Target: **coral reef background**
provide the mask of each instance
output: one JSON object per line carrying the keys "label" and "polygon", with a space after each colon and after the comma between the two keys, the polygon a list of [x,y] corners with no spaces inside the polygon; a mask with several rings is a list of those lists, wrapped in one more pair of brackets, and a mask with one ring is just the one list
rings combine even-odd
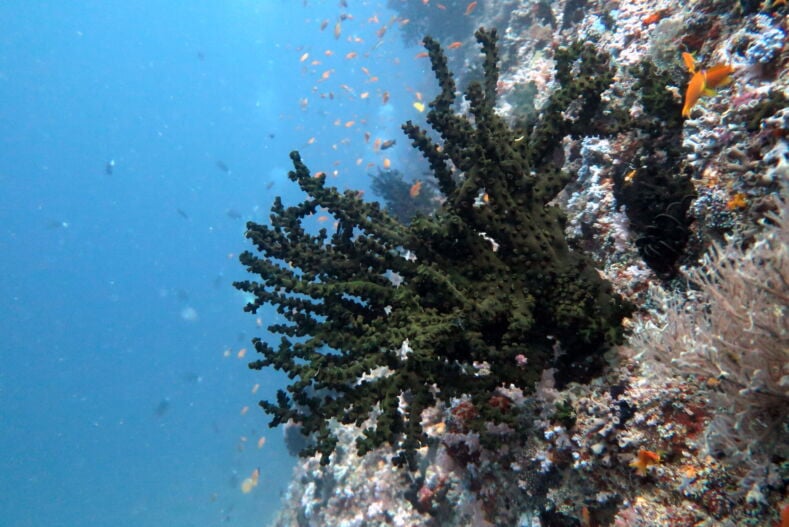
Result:
{"label": "coral reef background", "polygon": [[[419,440],[408,443],[410,472],[390,464],[399,447],[380,440],[372,445],[359,417],[310,427],[332,443],[298,465],[276,525],[585,525],[770,525],[786,505],[788,459],[789,355],[786,315],[789,277],[786,187],[789,166],[787,96],[786,6],[783,2],[545,1],[474,2],[476,23],[499,29],[499,78],[486,89],[499,95],[495,113],[516,129],[531,130],[549,111],[565,79],[579,71],[560,67],[562,54],[578,39],[611,57],[611,83],[599,96],[605,109],[591,119],[571,98],[563,112],[566,127],[560,138],[562,171],[572,176],[553,201],[567,217],[563,232],[572,248],[591,255],[604,278],[638,310],[625,321],[628,341],[607,351],[602,369],[588,382],[567,382],[555,368],[543,368],[532,388],[502,381],[497,391],[501,413],[513,413],[503,427],[492,419],[486,426],[497,434],[496,449],[484,440],[478,423],[480,398],[423,399],[419,406]],[[473,38],[447,21],[464,15],[465,3],[447,2],[448,15],[432,9],[429,2],[390,2],[392,6],[442,44]],[[723,63],[733,67],[732,83],[700,98],[686,120],[680,115],[690,75],[681,52],[692,54],[702,69]],[[476,46],[467,45],[465,55],[448,63],[464,89],[471,80],[492,79],[479,70]],[[473,95],[458,108],[484,118]],[[281,403],[278,423],[300,416]],[[275,350],[260,348],[274,364]],[[438,176],[439,188],[451,180]],[[306,186],[304,174],[293,177]]]}

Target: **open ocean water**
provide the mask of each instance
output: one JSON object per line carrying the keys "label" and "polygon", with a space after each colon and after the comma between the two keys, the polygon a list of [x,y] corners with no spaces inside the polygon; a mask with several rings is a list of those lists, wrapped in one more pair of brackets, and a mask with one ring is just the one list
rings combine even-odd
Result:
{"label": "open ocean water", "polygon": [[[236,256],[249,246],[243,236],[246,220],[264,221],[275,194],[294,202],[302,197],[287,177],[289,151],[299,149],[312,170],[328,172],[330,184],[369,191],[369,173],[384,161],[365,136],[399,141],[386,155],[393,165],[421,163],[398,128],[404,120],[425,118],[413,104],[416,92],[436,89],[427,62],[412,60],[419,49],[404,46],[383,1],[351,1],[347,9],[335,0],[154,1],[150,0],[41,1],[9,0],[0,5],[0,330],[0,520],[3,527],[262,526],[274,515],[295,461],[287,453],[280,430],[270,428],[256,401],[272,397],[285,382],[274,371],[252,372],[245,366],[255,353],[243,354],[253,336],[267,337],[252,315],[241,312],[245,299],[230,284],[246,276]],[[241,485],[259,468],[258,484],[245,494]],[[275,314],[263,309],[260,322],[266,325]]]}

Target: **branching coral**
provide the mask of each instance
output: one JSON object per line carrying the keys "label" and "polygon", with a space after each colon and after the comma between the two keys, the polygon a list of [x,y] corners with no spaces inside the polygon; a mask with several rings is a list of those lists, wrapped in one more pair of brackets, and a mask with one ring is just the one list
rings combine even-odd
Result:
{"label": "branching coral", "polygon": [[[366,428],[356,447],[360,455],[387,442],[397,449],[396,463],[416,467],[415,450],[428,441],[420,423],[423,409],[464,396],[478,409],[479,418],[469,426],[483,432],[485,422],[513,422],[513,411],[491,403],[497,387],[514,385],[530,391],[546,366],[568,375],[585,373],[603,348],[622,339],[621,319],[632,310],[597,273],[588,257],[570,250],[564,238],[565,215],[550,202],[571,177],[557,168],[556,155],[564,135],[582,132],[582,123],[596,114],[601,93],[612,80],[606,55],[579,44],[559,52],[558,87],[530,132],[514,132],[494,111],[497,65],[496,32],[480,30],[475,34],[484,51],[484,83],[471,83],[466,93],[472,116],[453,114],[456,87],[439,44],[427,36],[424,41],[441,88],[426,118],[444,142],[437,146],[425,131],[408,121],[402,128],[429,162],[445,201],[434,215],[416,217],[407,227],[350,191],[343,193],[325,186],[325,176],[313,177],[296,152],[290,154],[295,168],[288,175],[309,196],[303,203],[286,208],[278,197],[273,206],[270,226],[248,222],[246,235],[264,257],[244,251],[240,261],[262,280],[237,282],[233,285],[255,296],[245,309],[254,313],[263,304],[274,304],[286,323],[270,325],[268,330],[283,336],[277,349],[257,338],[253,345],[264,358],[249,365],[255,369],[271,366],[287,373],[292,382],[273,402],[260,402],[275,426],[293,420],[313,442],[303,454],[321,453],[326,464],[337,443],[331,424],[333,420]],[[337,221],[337,232],[310,235],[301,221],[320,207],[329,211]]]}

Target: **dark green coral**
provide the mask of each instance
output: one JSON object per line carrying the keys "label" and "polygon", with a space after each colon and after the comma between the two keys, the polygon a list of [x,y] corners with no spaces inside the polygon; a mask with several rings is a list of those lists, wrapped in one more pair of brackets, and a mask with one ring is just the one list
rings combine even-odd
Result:
{"label": "dark green coral", "polygon": [[[558,168],[555,155],[565,134],[578,132],[578,124],[561,115],[571,104],[578,116],[592,117],[611,78],[606,57],[578,44],[576,58],[562,62],[557,88],[530,133],[514,133],[494,111],[497,65],[496,32],[480,30],[476,35],[485,55],[485,83],[472,83],[466,92],[472,116],[454,114],[455,86],[440,45],[429,37],[424,40],[442,91],[430,104],[427,121],[442,139],[440,146],[411,121],[402,127],[430,164],[445,202],[433,216],[417,216],[407,227],[387,214],[375,203],[365,203],[354,193],[325,187],[325,177],[313,177],[296,152],[291,154],[295,169],[288,174],[309,197],[303,203],[285,208],[278,197],[273,206],[270,226],[249,222],[247,235],[263,257],[245,251],[240,261],[261,280],[238,282],[234,285],[256,297],[245,309],[254,313],[262,304],[271,303],[287,322],[267,328],[283,336],[277,348],[255,338],[255,348],[263,357],[252,368],[272,366],[287,373],[292,383],[277,395],[277,403],[260,402],[275,426],[293,419],[314,442],[303,454],[321,453],[326,463],[338,442],[331,430],[331,420],[367,426],[357,444],[360,455],[387,442],[397,449],[396,463],[415,467],[415,450],[427,442],[420,423],[422,411],[440,401],[450,404],[454,398],[468,396],[480,415],[473,429],[482,430],[486,421],[512,422],[512,411],[491,398],[499,386],[515,385],[529,392],[546,366],[568,372],[622,337],[621,321],[631,308],[613,293],[586,256],[569,249],[564,237],[565,214],[550,202],[571,177]],[[327,209],[337,221],[337,232],[310,235],[301,221],[320,207]]]}

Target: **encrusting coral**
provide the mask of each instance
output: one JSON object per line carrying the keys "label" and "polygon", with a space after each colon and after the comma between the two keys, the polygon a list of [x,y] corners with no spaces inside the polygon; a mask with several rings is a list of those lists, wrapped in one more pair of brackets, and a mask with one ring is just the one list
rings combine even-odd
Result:
{"label": "encrusting coral", "polygon": [[[530,392],[546,367],[557,368],[557,378],[582,378],[594,368],[603,348],[622,340],[621,320],[633,310],[600,276],[587,256],[569,249],[564,236],[565,214],[550,202],[571,178],[560,170],[561,139],[566,135],[583,133],[583,125],[597,113],[601,94],[613,79],[606,54],[578,43],[558,53],[558,84],[531,131],[512,131],[493,110],[498,77],[496,31],[479,30],[475,35],[485,55],[483,83],[472,83],[466,92],[472,116],[454,114],[455,84],[439,44],[427,36],[424,41],[442,92],[430,104],[427,120],[444,142],[437,146],[425,131],[408,121],[402,128],[429,162],[445,201],[433,216],[417,216],[406,226],[383,211],[377,203],[364,203],[356,193],[325,187],[325,176],[313,177],[297,152],[290,153],[295,169],[288,174],[309,197],[302,203],[286,208],[278,197],[273,205],[270,226],[248,222],[246,234],[263,257],[244,251],[240,261],[262,280],[236,282],[234,286],[255,296],[244,310],[253,312],[269,302],[287,322],[269,325],[269,331],[283,335],[277,348],[254,338],[255,349],[263,358],[249,365],[254,369],[270,366],[285,372],[292,382],[276,401],[259,403],[272,417],[270,427],[293,421],[312,442],[301,454],[321,453],[325,464],[337,445],[332,421],[366,427],[356,446],[360,455],[387,442],[397,449],[394,463],[416,468],[415,450],[428,442],[421,424],[423,409],[463,397],[475,406],[478,418],[468,426],[482,433],[487,422],[513,423],[513,412],[496,391],[498,387],[514,385]],[[322,206],[336,219],[336,232],[330,235],[324,228],[315,236],[305,230],[301,221]]]}

